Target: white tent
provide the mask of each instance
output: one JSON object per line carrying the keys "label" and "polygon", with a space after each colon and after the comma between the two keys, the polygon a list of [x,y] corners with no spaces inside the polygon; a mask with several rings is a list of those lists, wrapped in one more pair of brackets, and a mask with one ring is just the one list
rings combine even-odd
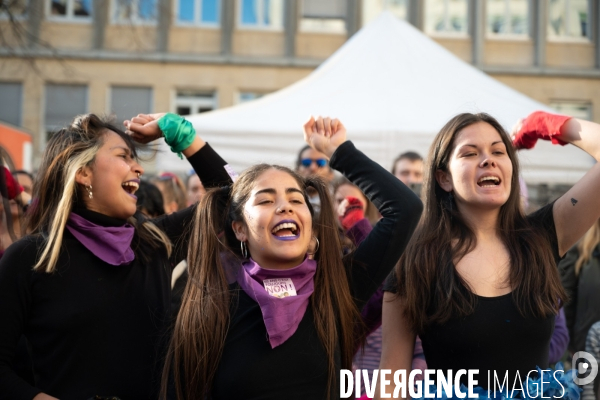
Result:
{"label": "white tent", "polygon": [[[189,117],[199,134],[206,140],[238,171],[259,162],[275,163],[292,166],[303,143],[301,126],[311,114],[338,117],[347,128],[349,138],[364,152],[387,168],[399,153],[410,150],[426,155],[433,137],[450,118],[461,112],[487,112],[494,116],[509,130],[517,120],[538,109],[550,109],[488,76],[455,56],[406,22],[396,19],[390,12],[384,14],[356,34],[309,76],[288,87],[259,99],[232,107]],[[574,183],[593,163],[592,159],[573,146],[561,147],[539,142],[535,149],[520,154],[524,177],[528,183]],[[165,170],[188,170],[190,166],[167,152],[159,154],[158,165]]]}

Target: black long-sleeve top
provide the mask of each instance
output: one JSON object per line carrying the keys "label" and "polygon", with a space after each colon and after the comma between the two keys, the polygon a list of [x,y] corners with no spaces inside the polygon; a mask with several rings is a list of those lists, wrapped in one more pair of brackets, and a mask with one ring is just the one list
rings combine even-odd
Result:
{"label": "black long-sleeve top", "polygon": [[[129,265],[111,266],[95,256],[65,228],[61,253],[54,273],[32,271],[45,242],[40,235],[26,236],[8,248],[0,263],[0,399],[29,400],[41,392],[66,400],[82,400],[96,396],[116,396],[124,400],[158,398],[158,376],[164,356],[165,330],[169,315],[171,292],[171,267],[184,256],[187,249],[186,226],[191,222],[194,206],[180,212],[152,220],[154,224],[166,233],[174,245],[174,256],[169,259],[165,250],[157,250],[134,238],[132,245],[137,257]],[[226,163],[207,145],[188,159],[206,187],[212,187],[231,183],[231,178],[223,167]],[[17,376],[10,367],[19,339],[23,333],[31,344],[33,365],[36,377],[36,386],[32,387]],[[125,221],[82,209],[75,211],[87,220],[102,226],[122,226]],[[150,262],[142,262],[141,254],[150,255]],[[143,218],[139,213],[135,218]]]}
{"label": "black long-sleeve top", "polygon": [[[235,283],[229,287],[236,295],[223,353],[213,384],[212,399],[324,399],[327,394],[328,372],[327,354],[317,335],[312,308],[310,303],[296,332],[285,342],[272,350],[270,346],[260,307]],[[351,142],[344,142],[331,157],[331,166],[341,172],[352,182],[357,185],[374,204],[383,216],[366,239],[344,260],[345,264],[351,263],[349,280],[353,297],[358,307],[362,308],[376,290],[402,254],[418,222],[422,209],[422,203],[413,192],[392,175],[355,148]],[[331,392],[332,398],[339,398],[339,385],[333,383]],[[341,361],[338,352],[336,359],[339,370]]]}

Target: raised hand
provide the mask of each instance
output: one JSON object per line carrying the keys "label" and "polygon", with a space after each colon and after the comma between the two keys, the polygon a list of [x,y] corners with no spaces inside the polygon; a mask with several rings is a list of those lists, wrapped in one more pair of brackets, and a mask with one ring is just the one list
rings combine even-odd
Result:
{"label": "raised hand", "polygon": [[123,125],[127,128],[127,132],[135,141],[146,144],[163,136],[163,134],[158,125],[158,120],[166,113],[158,113],[154,114],[139,114],[131,119],[123,122]]}
{"label": "raised hand", "polygon": [[530,114],[526,119],[520,120],[513,129],[512,136],[514,146],[518,149],[530,149],[534,147],[538,139],[551,140],[553,144],[557,144],[566,145],[566,141],[561,140],[561,128],[571,117],[539,111]]}
{"label": "raised hand", "polygon": [[312,117],[303,125],[304,133],[304,138],[307,144],[316,150],[323,153],[329,158],[332,156],[335,151],[342,143],[346,141],[346,130],[342,123],[337,119],[331,119],[328,117],[319,117],[316,119]]}

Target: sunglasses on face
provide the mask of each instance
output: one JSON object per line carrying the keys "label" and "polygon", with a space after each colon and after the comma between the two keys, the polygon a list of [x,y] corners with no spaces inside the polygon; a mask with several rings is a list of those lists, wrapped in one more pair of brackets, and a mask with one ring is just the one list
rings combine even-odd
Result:
{"label": "sunglasses on face", "polygon": [[325,167],[327,164],[327,160],[322,158],[320,159],[312,159],[306,158],[301,160],[301,165],[306,168],[310,167],[314,161],[319,168]]}

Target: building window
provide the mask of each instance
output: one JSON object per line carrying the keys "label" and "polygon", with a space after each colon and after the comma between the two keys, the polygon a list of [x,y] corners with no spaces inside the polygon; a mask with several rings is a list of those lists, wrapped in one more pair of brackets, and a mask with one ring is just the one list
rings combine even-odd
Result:
{"label": "building window", "polygon": [[217,100],[215,92],[202,92],[180,91],[177,94],[175,102],[175,112],[180,115],[190,115],[210,111],[217,108]]}
{"label": "building window", "polygon": [[362,12],[363,26],[367,24],[378,17],[381,12],[386,11],[390,12],[400,19],[408,20],[408,0],[363,0],[362,5]]}
{"label": "building window", "polygon": [[91,20],[93,4],[91,0],[49,0],[49,18],[54,19],[80,21],[89,21]]}
{"label": "building window", "polygon": [[551,39],[576,38],[585,39],[590,37],[590,12],[591,2],[587,0],[549,0],[549,6],[548,37]]}
{"label": "building window", "polygon": [[529,0],[488,0],[486,9],[487,19],[487,31],[489,35],[493,37],[510,36],[528,36],[529,32],[528,22],[529,16]]}
{"label": "building window", "polygon": [[0,0],[0,20],[14,18],[21,19],[27,16],[28,0]]}
{"label": "building window", "polygon": [[115,8],[114,19],[116,23],[152,24],[154,24],[157,20],[157,0],[115,0]]}
{"label": "building window", "polygon": [[301,4],[301,17],[299,27],[299,31],[305,31],[337,33],[346,33],[347,0],[331,0],[327,1],[317,0],[303,0]]}
{"label": "building window", "polygon": [[426,0],[425,7],[425,24],[426,32],[430,34],[434,34],[455,35],[464,36],[468,34],[468,0]]}
{"label": "building window", "polygon": [[221,0],[177,0],[178,9],[177,12],[177,22],[186,25],[196,25],[219,26],[220,14]]}
{"label": "building window", "polygon": [[74,117],[87,112],[87,86],[81,85],[46,84],[45,89],[45,115],[44,120],[47,137],[48,139],[52,133],[70,124]]}
{"label": "building window", "polygon": [[283,29],[284,0],[239,0],[240,26],[246,28],[273,29]]}
{"label": "building window", "polygon": [[576,118],[592,121],[592,105],[590,102],[580,101],[569,101],[555,100],[550,103],[550,106],[560,113]]}
{"label": "building window", "polygon": [[112,86],[110,98],[111,102],[110,112],[115,115],[116,123],[119,127],[124,120],[130,119],[138,114],[148,114],[152,112],[152,88],[146,87],[138,87]]}
{"label": "building window", "polygon": [[21,126],[22,98],[22,83],[4,82],[0,82],[0,93],[3,93],[0,97],[0,121],[8,123],[15,126]]}

